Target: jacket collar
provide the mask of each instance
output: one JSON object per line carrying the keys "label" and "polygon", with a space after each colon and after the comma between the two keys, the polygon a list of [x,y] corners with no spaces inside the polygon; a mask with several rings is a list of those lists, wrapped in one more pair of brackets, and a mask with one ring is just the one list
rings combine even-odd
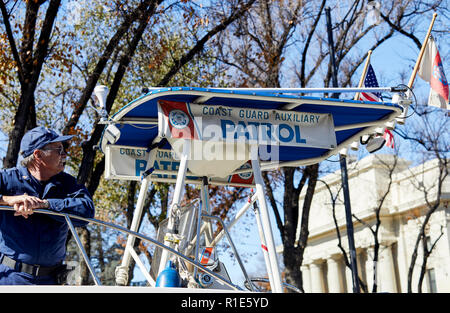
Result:
{"label": "jacket collar", "polygon": [[52,177],[47,181],[44,183],[41,182],[33,176],[32,175],[26,167],[20,166],[18,168],[22,179],[29,182],[29,183],[33,183],[37,184],[42,187],[43,186],[44,186],[44,190],[42,196],[44,199],[51,188],[61,186],[62,182],[57,178],[62,174],[60,173]]}

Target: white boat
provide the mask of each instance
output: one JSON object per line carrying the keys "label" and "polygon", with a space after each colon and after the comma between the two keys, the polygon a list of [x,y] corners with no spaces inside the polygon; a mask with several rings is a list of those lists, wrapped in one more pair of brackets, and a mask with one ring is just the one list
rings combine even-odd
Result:
{"label": "white boat", "polygon": [[[272,292],[281,293],[288,289],[299,292],[297,288],[282,282],[280,267],[277,258],[261,172],[279,168],[315,164],[335,154],[366,135],[372,135],[377,129],[404,117],[407,110],[408,100],[401,88],[260,89],[172,87],[149,89],[147,93],[128,104],[111,117],[104,117],[105,130],[99,143],[106,159],[105,178],[141,181],[141,187],[130,229],[95,219],[81,219],[118,230],[127,234],[128,238],[121,265],[116,270],[116,286],[103,287],[69,219],[78,217],[38,209],[38,213],[64,215],[96,284],[107,291],[137,292],[137,287],[124,287],[128,282],[127,274],[132,257],[143,272],[149,287],[138,287],[149,292],[173,291],[175,286],[178,292],[225,292],[260,291],[255,283],[264,279],[249,277],[228,230],[256,201],[255,218],[263,251],[268,280]],[[156,239],[137,232],[148,187],[151,182],[162,182],[176,184],[167,220],[161,222]],[[208,185],[221,185],[251,187],[256,191],[238,212],[230,224],[225,225],[219,217],[211,215],[208,191]],[[244,276],[246,289],[231,281],[226,268],[215,252],[215,247],[224,236],[228,239]],[[299,94],[366,92],[393,92],[393,102],[370,102],[306,96]],[[135,237],[157,246],[149,273],[133,248]],[[201,199],[192,199],[188,205],[181,206],[184,184],[195,184],[201,187]],[[223,229],[216,237],[211,234],[212,221],[223,224]],[[100,103],[105,99],[106,88],[97,88]],[[168,271],[176,276],[176,283],[166,276]],[[74,292],[72,286],[67,292]]]}

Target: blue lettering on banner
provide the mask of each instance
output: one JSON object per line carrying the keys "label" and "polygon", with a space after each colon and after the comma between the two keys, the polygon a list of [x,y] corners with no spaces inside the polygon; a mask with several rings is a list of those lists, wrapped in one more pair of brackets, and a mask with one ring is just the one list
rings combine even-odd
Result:
{"label": "blue lettering on banner", "polygon": [[275,120],[283,121],[288,122],[310,123],[319,123],[320,116],[319,115],[309,114],[300,114],[292,112],[275,112]]}
{"label": "blue lettering on banner", "polygon": [[212,106],[204,106],[202,110],[202,114],[204,115],[223,116],[231,116],[232,110],[232,108],[226,108],[219,106],[220,107]]}
{"label": "blue lettering on banner", "polygon": [[249,110],[240,109],[238,113],[239,117],[245,119],[249,119],[266,120],[270,118],[269,112],[265,111]]}
{"label": "blue lettering on banner", "polygon": [[221,120],[222,136],[224,138],[228,137],[226,135],[229,131],[230,133],[229,129],[235,130],[234,129],[235,124],[232,121],[228,120]]}
{"label": "blue lettering on banner", "polygon": [[134,149],[124,148],[120,148],[119,152],[120,152],[121,155],[124,155],[138,157],[145,157],[146,151],[145,149]]}
{"label": "blue lettering on banner", "polygon": [[147,165],[147,161],[138,159],[136,159],[135,162],[136,176],[140,177],[141,175],[141,173],[145,171]]}
{"label": "blue lettering on banner", "polygon": [[306,140],[301,138],[300,137],[300,129],[298,125],[295,125],[295,132],[296,138],[296,142],[301,143],[306,143]]}
{"label": "blue lettering on banner", "polygon": [[243,121],[238,121],[236,125],[232,120],[221,120],[222,137],[225,139],[227,138],[252,140],[264,142],[273,142],[277,140],[284,143],[294,142],[300,144],[306,144],[306,139],[301,137],[300,127],[297,125],[292,126],[288,124],[283,124],[275,125],[268,123],[248,122],[247,124]]}
{"label": "blue lettering on banner", "polygon": [[[153,168],[156,170],[179,171],[178,170],[180,162],[174,161],[155,160]],[[146,170],[147,166],[147,161],[145,160],[136,159],[135,162],[135,172],[136,176],[140,177],[142,173]],[[167,175],[157,174],[156,177],[161,178],[172,178],[177,176],[171,175]]]}
{"label": "blue lettering on banner", "polygon": [[[280,124],[279,127],[279,137],[280,141],[287,142],[291,142],[294,136],[294,135],[293,131],[291,127],[285,124]],[[284,134],[285,136],[287,131],[287,135],[285,138]]]}
{"label": "blue lettering on banner", "polygon": [[268,120],[272,118],[277,121],[291,122],[298,123],[318,123],[321,116],[314,114],[309,113],[291,112],[284,112],[278,111],[270,112],[266,110],[244,109],[240,109],[218,106],[214,106],[202,105],[201,114],[204,116],[231,117],[235,114],[241,119],[248,120],[260,120],[258,121]]}

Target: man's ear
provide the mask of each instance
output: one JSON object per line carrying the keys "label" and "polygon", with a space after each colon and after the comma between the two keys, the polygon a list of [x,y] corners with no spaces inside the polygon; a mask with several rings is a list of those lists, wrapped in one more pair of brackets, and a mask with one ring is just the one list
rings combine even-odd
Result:
{"label": "man's ear", "polygon": [[35,159],[41,159],[42,157],[42,151],[37,149],[38,150],[34,150],[33,153]]}

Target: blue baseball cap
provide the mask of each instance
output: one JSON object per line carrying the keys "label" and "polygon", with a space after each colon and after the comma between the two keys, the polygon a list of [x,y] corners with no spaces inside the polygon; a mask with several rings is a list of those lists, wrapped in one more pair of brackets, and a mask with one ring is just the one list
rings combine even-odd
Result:
{"label": "blue baseball cap", "polygon": [[21,141],[20,150],[20,154],[25,158],[32,154],[34,150],[43,148],[45,146],[50,143],[60,142],[64,142],[72,139],[73,135],[69,135],[63,136],[50,129],[48,129],[42,126],[40,126],[32,129],[26,133],[23,137]]}

